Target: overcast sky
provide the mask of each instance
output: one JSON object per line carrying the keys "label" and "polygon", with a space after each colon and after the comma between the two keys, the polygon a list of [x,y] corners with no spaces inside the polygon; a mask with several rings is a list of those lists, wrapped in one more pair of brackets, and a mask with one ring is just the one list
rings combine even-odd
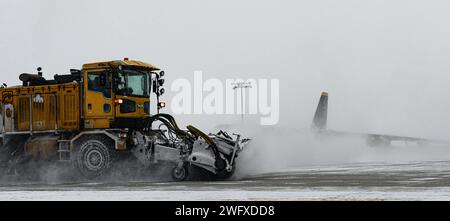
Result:
{"label": "overcast sky", "polygon": [[[64,1],[0,0],[0,80],[9,84],[18,84],[18,75],[23,72],[34,72],[37,66],[42,66],[47,77],[68,72],[69,68],[80,68],[83,63],[119,59],[127,57],[155,64],[166,71],[168,84],[176,78],[192,79],[193,71],[202,70],[205,78],[279,78],[281,89],[281,113],[279,127],[307,127],[310,123],[321,90],[330,91],[329,126],[334,129],[442,138],[447,138],[450,133],[450,13],[450,3],[446,1],[386,0],[366,0],[264,1],[260,0],[186,1],[110,1],[88,0]],[[213,122],[218,124],[238,121],[240,117],[208,116],[189,116],[177,115],[181,122],[208,127]],[[170,101],[171,91],[167,90],[166,99]]]}

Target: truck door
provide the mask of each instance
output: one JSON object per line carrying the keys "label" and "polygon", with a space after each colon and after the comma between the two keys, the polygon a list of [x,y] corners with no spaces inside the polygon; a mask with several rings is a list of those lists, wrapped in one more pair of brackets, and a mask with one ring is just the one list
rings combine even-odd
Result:
{"label": "truck door", "polygon": [[85,81],[84,86],[84,98],[85,128],[89,128],[102,129],[110,127],[110,122],[114,116],[113,105],[112,82],[112,71],[105,69],[96,69],[94,70],[86,70],[84,73],[84,77]]}

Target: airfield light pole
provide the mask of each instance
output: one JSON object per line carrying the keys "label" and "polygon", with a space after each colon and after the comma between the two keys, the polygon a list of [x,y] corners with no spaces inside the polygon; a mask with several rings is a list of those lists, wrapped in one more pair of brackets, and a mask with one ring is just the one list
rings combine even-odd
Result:
{"label": "airfield light pole", "polygon": [[245,88],[251,88],[251,83],[249,82],[236,82],[232,84],[233,86],[233,90],[240,89],[241,101],[241,118],[242,124],[244,121],[244,104],[243,100],[244,98],[243,93]]}

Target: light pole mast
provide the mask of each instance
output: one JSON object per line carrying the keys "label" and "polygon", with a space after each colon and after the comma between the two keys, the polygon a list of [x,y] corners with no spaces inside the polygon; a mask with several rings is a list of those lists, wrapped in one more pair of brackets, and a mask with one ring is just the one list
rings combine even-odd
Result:
{"label": "light pole mast", "polygon": [[236,82],[232,84],[233,86],[233,90],[240,89],[241,103],[241,118],[242,124],[244,121],[244,97],[243,93],[245,88],[251,88],[251,83],[249,82],[245,82],[241,81],[243,82]]}

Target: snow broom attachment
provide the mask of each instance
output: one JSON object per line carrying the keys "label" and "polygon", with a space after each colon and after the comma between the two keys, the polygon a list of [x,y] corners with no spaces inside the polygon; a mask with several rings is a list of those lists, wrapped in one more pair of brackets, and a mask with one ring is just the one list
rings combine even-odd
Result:
{"label": "snow broom attachment", "polygon": [[226,168],[227,164],[220,156],[220,153],[216,144],[210,137],[198,129],[191,125],[188,125],[187,128],[194,136],[200,137],[204,139],[211,149],[212,150],[215,157],[215,167],[220,171],[224,170]]}
{"label": "snow broom attachment", "polygon": [[[221,179],[227,179],[233,175],[236,167],[236,159],[243,148],[250,140],[245,138],[241,138],[241,135],[235,133],[236,139],[231,138],[226,132],[221,131],[216,134],[207,134],[191,125],[187,126],[187,130],[180,129],[175,120],[170,114],[158,114],[149,117],[143,120],[142,125],[138,131],[142,134],[150,137],[155,133],[159,134],[160,141],[147,146],[156,148],[160,151],[169,149],[164,147],[176,147],[175,150],[179,149],[178,156],[174,156],[173,159],[166,160],[174,162],[178,165],[172,170],[172,177],[177,181],[182,181],[186,179],[190,167],[194,167],[205,171],[211,176],[208,178]],[[162,123],[159,127],[163,125],[168,129],[164,132],[160,129],[153,129],[154,124],[158,122]],[[138,156],[145,160],[149,156],[140,157],[141,153],[140,151],[135,151]]]}

